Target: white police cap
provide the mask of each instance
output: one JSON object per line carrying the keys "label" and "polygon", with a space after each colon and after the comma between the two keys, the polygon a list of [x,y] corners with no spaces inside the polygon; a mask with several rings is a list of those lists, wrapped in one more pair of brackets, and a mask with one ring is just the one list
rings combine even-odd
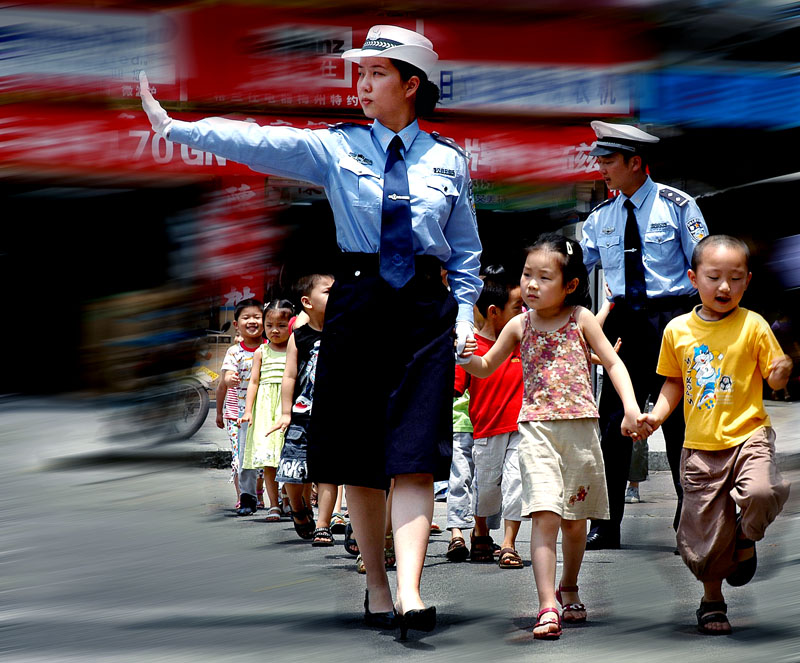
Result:
{"label": "white police cap", "polygon": [[434,51],[432,42],[422,35],[416,32],[396,26],[386,25],[376,25],[370,28],[363,46],[359,49],[351,49],[342,54],[342,58],[359,63],[362,57],[384,57],[404,61],[416,67],[429,76],[438,59],[438,54]]}
{"label": "white police cap", "polygon": [[631,155],[640,154],[648,147],[658,142],[659,138],[630,125],[614,124],[598,121],[591,121],[591,127],[596,132],[597,139],[595,146],[590,152],[590,156],[607,156],[617,152]]}

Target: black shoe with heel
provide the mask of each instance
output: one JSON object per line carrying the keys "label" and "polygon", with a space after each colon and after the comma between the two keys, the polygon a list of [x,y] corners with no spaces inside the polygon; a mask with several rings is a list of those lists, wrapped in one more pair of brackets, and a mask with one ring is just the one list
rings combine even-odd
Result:
{"label": "black shoe with heel", "polygon": [[402,614],[397,614],[399,625],[401,632],[400,636],[402,640],[406,639],[408,630],[411,629],[428,632],[432,631],[436,625],[436,609],[434,605],[427,608],[410,610]]}
{"label": "black shoe with heel", "polygon": [[367,625],[377,627],[383,629],[395,629],[398,625],[398,614],[393,610],[386,612],[376,612],[374,613],[369,610],[369,597],[368,590],[365,590],[364,611],[364,620]]}

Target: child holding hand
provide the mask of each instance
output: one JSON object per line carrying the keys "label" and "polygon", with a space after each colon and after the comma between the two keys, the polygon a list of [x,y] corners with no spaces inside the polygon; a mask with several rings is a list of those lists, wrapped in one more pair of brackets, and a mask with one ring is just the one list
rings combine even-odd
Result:
{"label": "child holding hand", "polygon": [[[625,407],[622,432],[635,438],[646,434],[646,426],[638,424],[639,410],[628,372],[603,333],[594,315],[583,306],[589,304],[588,277],[579,244],[558,234],[542,235],[528,251],[520,283],[522,296],[529,309],[506,324],[495,344],[482,356],[473,355],[463,369],[477,377],[487,378],[520,343],[524,386],[519,422],[520,440],[518,454],[522,485],[522,515],[532,518],[531,557],[540,608],[532,635],[537,639],[557,639],[562,633],[561,622],[586,622],[586,610],[578,595],[578,576],[585,548],[587,518],[608,518],[608,500],[597,423],[598,414],[591,387],[589,346],[599,356]],[[555,590],[556,544],[559,528],[562,533],[563,570],[559,584]],[[477,350],[476,342],[467,345],[462,357]],[[556,601],[564,607],[559,614]]]}
{"label": "child holding hand", "polygon": [[687,428],[679,468],[685,498],[677,533],[678,548],[684,562],[703,585],[704,593],[696,613],[698,630],[703,634],[722,635],[732,633],[722,592],[723,579],[731,586],[741,586],[752,580],[757,564],[755,542],[762,539],[768,525],[775,519],[789,496],[789,483],[783,479],[775,463],[775,434],[763,405],[763,378],[775,390],[785,387],[792,369],[792,360],[783,352],[767,322],[760,315],[738,306],[750,281],[748,246],[739,239],[724,235],[709,235],[695,246],[688,275],[703,303],[691,312],[674,318],[664,330],[657,371],[666,378],[653,411],[639,419],[654,428],[660,425],[682,400]]}

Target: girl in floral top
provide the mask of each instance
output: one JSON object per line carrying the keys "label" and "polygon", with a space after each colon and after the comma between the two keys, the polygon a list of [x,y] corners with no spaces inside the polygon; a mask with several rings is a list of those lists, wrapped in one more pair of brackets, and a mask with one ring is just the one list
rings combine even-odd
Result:
{"label": "girl in floral top", "polygon": [[[529,250],[520,282],[523,299],[530,310],[515,317],[504,328],[494,346],[483,356],[474,356],[464,369],[477,377],[488,377],[520,342],[524,385],[523,402],[518,425],[522,438],[518,449],[523,491],[522,515],[532,519],[531,556],[540,609],[533,631],[534,639],[554,639],[562,635],[561,621],[572,623],[586,621],[586,610],[578,595],[578,576],[584,553],[587,518],[608,518],[608,501],[597,424],[598,414],[591,387],[589,345],[600,358],[626,409],[621,432],[637,439],[649,434],[637,425],[639,410],[628,372],[603,333],[593,314],[583,306],[589,305],[588,278],[579,244],[555,233],[541,236]],[[555,590],[556,544],[559,528],[562,532],[563,567],[559,585]],[[462,356],[473,353],[476,346],[470,343]],[[564,607],[560,615],[556,601]]]}

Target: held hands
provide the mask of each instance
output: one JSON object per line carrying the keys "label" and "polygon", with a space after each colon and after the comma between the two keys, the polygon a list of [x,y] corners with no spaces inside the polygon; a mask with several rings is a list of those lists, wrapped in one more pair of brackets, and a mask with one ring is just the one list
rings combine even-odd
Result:
{"label": "held hands", "polygon": [[241,384],[241,379],[238,373],[234,372],[228,372],[225,377],[224,380],[226,386],[232,388],[236,388]]}
{"label": "held hands", "polygon": [[267,437],[276,431],[280,430],[284,434],[291,422],[291,414],[282,414],[276,423],[265,433],[265,437]]}
{"label": "held hands", "polygon": [[244,412],[241,417],[240,416],[237,420],[238,425],[240,426],[245,423],[250,424],[252,420],[252,412]]}
{"label": "held hands", "polygon": [[155,133],[167,138],[172,121],[160,104],[155,99],[150,91],[146,73],[142,70],[139,75],[140,93],[143,108],[148,118]]}
{"label": "held hands", "polygon": [[462,321],[456,322],[455,328],[455,358],[457,364],[464,364],[469,363],[471,356],[477,348],[477,343],[475,342],[472,322]]}
{"label": "held hands", "polygon": [[639,412],[631,413],[625,412],[621,426],[621,430],[622,434],[632,438],[634,442],[647,439],[654,431],[657,427],[650,424],[647,418],[652,416],[649,413],[643,414]]}

